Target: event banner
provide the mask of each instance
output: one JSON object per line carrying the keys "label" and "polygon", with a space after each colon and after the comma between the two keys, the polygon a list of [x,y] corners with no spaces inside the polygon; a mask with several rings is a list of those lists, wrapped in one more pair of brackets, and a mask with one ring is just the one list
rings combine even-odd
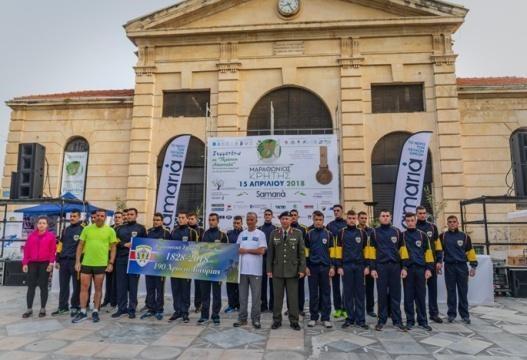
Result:
{"label": "event banner", "polygon": [[269,207],[276,214],[286,210],[297,209],[300,216],[299,222],[308,225],[312,223],[311,215],[314,210],[320,210],[325,214],[327,223],[333,219],[332,206],[340,202],[339,186],[338,142],[335,135],[286,135],[270,136],[232,137],[209,138],[207,153],[207,173],[206,214],[219,213],[221,229],[232,228],[232,220],[235,215],[244,215],[250,211],[255,211],[263,222],[263,211]]}
{"label": "event banner", "polygon": [[61,196],[69,192],[79,199],[83,201],[85,190],[88,152],[65,152],[64,157],[62,178],[61,191]]}
{"label": "event banner", "polygon": [[128,260],[128,273],[167,277],[215,281],[224,281],[234,283],[239,283],[239,245],[235,244],[212,243],[181,241],[144,238],[133,238]]}
{"label": "event banner", "polygon": [[177,207],[180,189],[181,180],[182,180],[188,146],[189,147],[190,135],[184,135],[176,138],[169,144],[166,150],[162,171],[159,183],[156,207],[156,212],[163,214],[164,225],[170,229],[172,229],[175,223],[177,214]]}
{"label": "event banner", "polygon": [[409,137],[403,146],[401,153],[394,198],[393,215],[393,224],[401,230],[405,229],[404,218],[405,212],[415,212],[417,206],[421,205],[422,193],[424,185],[425,173],[427,161],[429,144],[432,132],[418,132]]}

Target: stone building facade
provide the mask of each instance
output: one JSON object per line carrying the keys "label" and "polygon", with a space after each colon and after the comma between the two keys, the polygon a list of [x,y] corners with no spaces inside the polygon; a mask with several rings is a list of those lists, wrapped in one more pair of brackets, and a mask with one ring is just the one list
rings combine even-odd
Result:
{"label": "stone building facade", "polygon": [[[9,188],[11,172],[16,170],[18,143],[38,142],[46,146],[49,169],[48,178],[52,196],[59,193],[64,149],[70,139],[82,136],[90,146],[86,199],[113,208],[118,197],[148,217],[154,212],[158,174],[158,159],[167,143],[177,135],[190,134],[205,143],[208,136],[246,136],[249,132],[263,130],[255,110],[259,102],[281,90],[298,89],[300,102],[303,93],[315,95],[327,110],[325,131],[338,133],[341,148],[342,200],[347,208],[363,209],[365,201],[375,200],[377,145],[384,139],[389,149],[390,135],[427,130],[432,131],[429,185],[436,202],[444,204],[444,213],[459,213],[459,200],[485,195],[502,195],[508,192],[506,177],[511,167],[510,138],[514,131],[527,126],[527,80],[519,78],[457,79],[455,69],[456,55],[452,48],[452,36],[463,23],[468,9],[438,0],[207,0],[189,0],[131,21],[125,25],[126,35],[138,48],[135,90],[85,92],[18,97],[7,102],[12,112],[2,184],[4,189]],[[170,111],[171,94],[190,96],[194,93],[207,95],[203,113]]]}

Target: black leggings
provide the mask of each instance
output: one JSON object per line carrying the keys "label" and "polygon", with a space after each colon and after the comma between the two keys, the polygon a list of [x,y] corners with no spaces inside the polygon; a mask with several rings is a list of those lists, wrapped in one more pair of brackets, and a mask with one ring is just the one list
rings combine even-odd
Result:
{"label": "black leggings", "polygon": [[35,297],[35,290],[37,286],[40,288],[41,308],[45,308],[47,303],[48,295],[48,286],[49,274],[46,270],[50,262],[34,262],[28,264],[28,272],[27,283],[28,287],[27,296],[27,308],[32,309],[34,297]]}

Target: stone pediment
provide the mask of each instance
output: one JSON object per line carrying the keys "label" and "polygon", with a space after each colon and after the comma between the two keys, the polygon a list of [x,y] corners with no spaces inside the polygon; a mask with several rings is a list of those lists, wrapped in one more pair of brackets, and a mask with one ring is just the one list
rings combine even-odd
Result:
{"label": "stone pediment", "polygon": [[468,10],[460,6],[437,0],[301,0],[301,9],[298,14],[288,19],[280,16],[277,7],[278,0],[186,0],[177,4],[145,16],[132,20],[125,25],[125,29],[130,37],[152,34],[160,35],[166,32],[199,33],[203,32],[232,31],[244,31],[257,30],[270,27],[275,28],[284,28],[301,25],[306,27],[313,26],[323,27],[333,24],[375,22],[405,20],[430,17],[459,18],[461,22]]}

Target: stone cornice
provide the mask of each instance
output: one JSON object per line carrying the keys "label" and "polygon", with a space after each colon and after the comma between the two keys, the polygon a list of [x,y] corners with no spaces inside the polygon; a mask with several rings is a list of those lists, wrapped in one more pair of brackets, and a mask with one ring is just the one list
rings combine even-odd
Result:
{"label": "stone cornice", "polygon": [[157,67],[155,66],[135,66],[134,69],[137,76],[151,76],[157,71]]}
{"label": "stone cornice", "polygon": [[241,62],[221,62],[217,63],[218,70],[222,73],[226,73],[229,72],[234,73],[238,71],[241,67]]}
{"label": "stone cornice", "polygon": [[299,32],[302,31],[330,31],[339,30],[343,31],[358,30],[362,30],[377,31],[384,28],[427,27],[441,27],[444,32],[454,32],[463,22],[463,18],[451,16],[452,17],[421,17],[386,19],[350,20],[319,22],[283,23],[248,25],[237,25],[217,27],[188,28],[172,29],[158,29],[129,31],[126,35],[135,42],[141,39],[150,38],[156,38],[156,42],[165,37],[192,37],[196,38],[209,35],[217,37],[224,37],[231,34],[239,34],[248,40],[260,37],[264,33],[271,32],[275,33],[280,32],[287,32],[291,37],[291,31]]}
{"label": "stone cornice", "polygon": [[500,86],[458,86],[458,97],[462,99],[495,98],[527,98],[527,85],[502,85]]}
{"label": "stone cornice", "polygon": [[447,54],[443,55],[432,55],[431,58],[432,62],[437,65],[451,65],[455,64],[456,59],[458,55],[456,54]]}
{"label": "stone cornice", "polygon": [[[250,0],[187,0],[177,4],[129,21],[123,26],[130,37],[133,32],[147,30],[162,26],[163,24],[179,20],[183,23],[214,14],[243,3]],[[367,7],[375,8],[390,12],[397,16],[420,16],[437,17],[452,16],[460,18],[464,18],[469,10],[464,7],[443,1],[435,0],[348,0],[346,1],[357,3]]]}
{"label": "stone cornice", "polygon": [[133,107],[133,96],[124,96],[122,97],[109,97],[91,98],[59,99],[32,99],[10,100],[5,102],[5,104],[14,110],[29,107],[51,107],[55,108],[60,107],[71,107],[94,106],[117,106],[122,105],[128,107]]}

